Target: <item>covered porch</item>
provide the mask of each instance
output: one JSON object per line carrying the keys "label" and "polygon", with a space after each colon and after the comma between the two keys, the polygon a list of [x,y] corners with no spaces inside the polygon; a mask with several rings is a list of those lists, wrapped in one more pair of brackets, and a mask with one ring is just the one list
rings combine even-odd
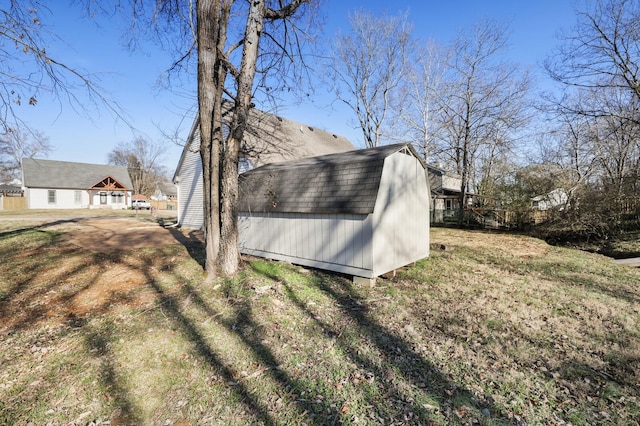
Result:
{"label": "covered porch", "polygon": [[89,208],[126,208],[130,206],[130,197],[129,192],[132,191],[114,178],[110,176],[107,176],[88,189],[89,195]]}

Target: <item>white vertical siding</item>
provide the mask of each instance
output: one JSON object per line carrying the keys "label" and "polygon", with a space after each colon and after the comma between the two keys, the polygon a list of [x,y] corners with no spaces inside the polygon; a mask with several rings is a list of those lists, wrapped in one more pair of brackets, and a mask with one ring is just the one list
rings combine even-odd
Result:
{"label": "white vertical siding", "polygon": [[245,212],[239,215],[239,242],[241,252],[339,272],[370,277],[372,261],[370,252],[372,233],[370,215],[323,215],[272,213],[258,214]]}
{"label": "white vertical siding", "polygon": [[374,276],[377,276],[426,257],[429,253],[429,192],[426,173],[424,169],[417,159],[411,156],[398,152],[385,159],[383,171],[373,216],[375,230],[373,241]]}
{"label": "white vertical siding", "polygon": [[204,222],[204,206],[203,202],[204,196],[202,166],[200,155],[198,151],[193,151],[200,145],[199,136],[194,139],[190,145],[191,149],[186,148],[185,156],[180,168],[178,187],[178,222],[182,227],[197,229],[202,229]]}

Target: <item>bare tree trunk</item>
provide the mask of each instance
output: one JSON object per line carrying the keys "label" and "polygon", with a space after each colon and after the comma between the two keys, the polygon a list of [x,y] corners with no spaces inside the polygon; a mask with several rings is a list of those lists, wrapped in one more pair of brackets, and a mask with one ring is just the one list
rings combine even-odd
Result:
{"label": "bare tree trunk", "polygon": [[467,199],[467,190],[469,178],[469,149],[468,136],[465,136],[464,141],[464,146],[462,154],[462,165],[461,186],[459,198],[459,215],[458,220],[459,224],[462,224],[464,220],[464,210],[466,205]]}
{"label": "bare tree trunk", "polygon": [[216,91],[215,76],[217,60],[217,46],[219,26],[218,13],[220,6],[220,0],[197,0],[198,64],[198,96],[200,135],[200,153],[203,167],[204,189],[204,223],[206,254],[205,267],[207,274],[207,282],[212,281],[217,275],[217,262],[220,243],[219,203],[219,180],[218,165],[220,161],[219,144],[214,141],[215,122],[214,117]]}
{"label": "bare tree trunk", "polygon": [[238,85],[233,122],[230,133],[225,145],[225,153],[223,163],[221,225],[221,241],[219,257],[221,270],[226,275],[231,276],[237,273],[239,265],[237,202],[238,198],[238,164],[240,143],[243,139],[252,98],[252,92],[258,55],[259,43],[266,11],[264,0],[254,0],[251,4],[247,20],[240,71],[237,80]]}

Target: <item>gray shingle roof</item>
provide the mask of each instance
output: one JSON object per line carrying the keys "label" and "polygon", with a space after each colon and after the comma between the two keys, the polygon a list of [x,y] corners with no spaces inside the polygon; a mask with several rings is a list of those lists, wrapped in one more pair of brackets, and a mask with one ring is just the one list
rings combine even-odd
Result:
{"label": "gray shingle roof", "polygon": [[48,160],[27,158],[23,158],[22,162],[23,176],[23,186],[31,188],[81,189],[87,189],[93,186],[108,176],[114,178],[128,189],[131,190],[133,186],[126,167],[109,165],[91,164]]}
{"label": "gray shingle roof", "polygon": [[[354,146],[344,137],[253,108],[250,112],[242,146],[242,155],[251,161],[253,167],[275,162],[281,162],[290,160],[353,150]],[[174,181],[179,174],[188,150],[195,152],[199,151],[199,122],[196,117],[175,172]],[[230,119],[229,108],[231,104],[228,100],[223,103],[224,110],[223,114],[225,121]]]}
{"label": "gray shingle roof", "polygon": [[271,212],[337,214],[368,214],[373,212],[380,182],[385,158],[405,148],[412,149],[406,144],[396,144],[373,148],[320,156],[280,163],[272,163],[241,174],[239,180],[240,212]]}

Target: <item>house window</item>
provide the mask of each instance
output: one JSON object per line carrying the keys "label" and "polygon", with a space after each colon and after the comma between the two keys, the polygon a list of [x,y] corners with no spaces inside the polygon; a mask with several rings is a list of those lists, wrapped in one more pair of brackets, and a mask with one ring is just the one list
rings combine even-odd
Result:
{"label": "house window", "polygon": [[77,206],[78,205],[82,204],[82,191],[75,191],[74,194],[74,202]]}
{"label": "house window", "polygon": [[105,192],[100,192],[99,197],[100,195],[100,204],[102,205],[106,205],[107,203],[107,193]]}
{"label": "house window", "polygon": [[123,193],[121,192],[112,192],[111,195],[111,200],[112,204],[122,204],[123,202]]}
{"label": "house window", "polygon": [[56,191],[54,190],[48,190],[48,204],[56,204]]}

